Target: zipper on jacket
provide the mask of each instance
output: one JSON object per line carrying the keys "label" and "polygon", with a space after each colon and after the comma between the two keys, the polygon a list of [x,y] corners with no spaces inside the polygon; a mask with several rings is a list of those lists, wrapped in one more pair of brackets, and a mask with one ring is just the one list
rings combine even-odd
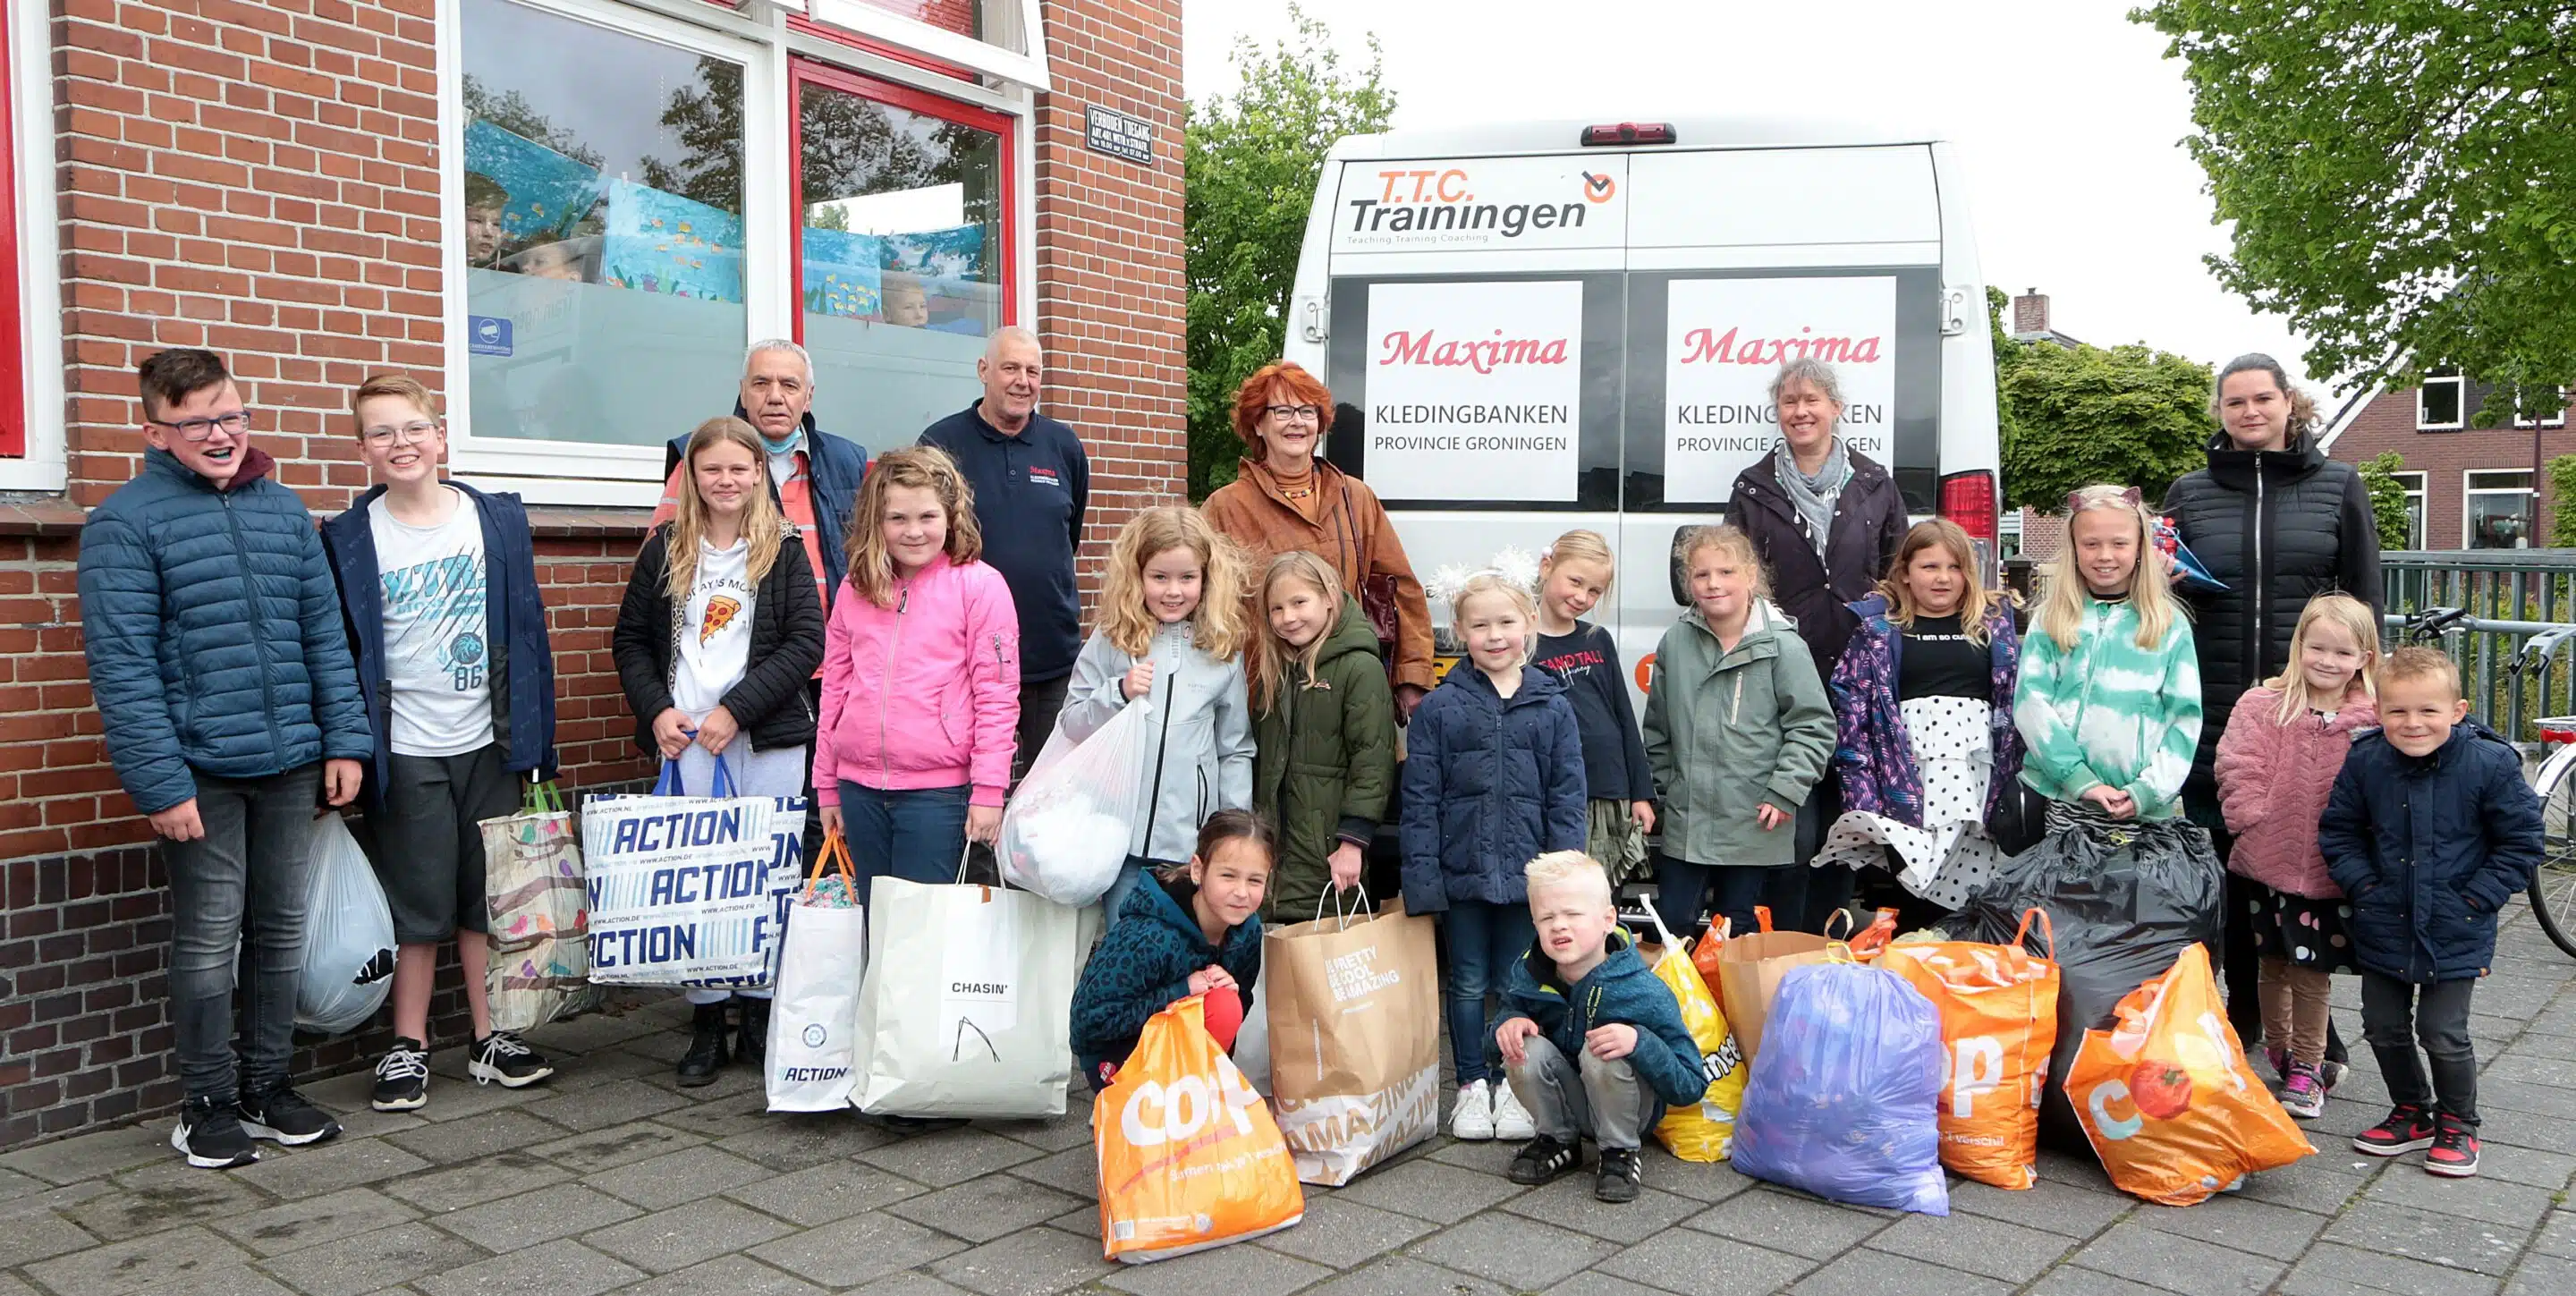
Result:
{"label": "zipper on jacket", "polygon": [[909,586],[908,581],[899,587],[894,627],[889,642],[880,688],[880,740],[878,749],[882,784],[891,787],[891,768],[889,750],[889,727],[888,714],[892,692],[892,674],[899,649],[905,614],[908,610]]}
{"label": "zipper on jacket", "polygon": [[[229,491],[219,491],[218,495],[240,566],[250,624],[251,638],[258,664],[266,725],[272,742],[272,753],[282,760],[286,746],[277,719],[277,706],[268,645],[260,629],[259,597],[249,555]],[[317,729],[321,727],[317,682],[312,710]]]}
{"label": "zipper on jacket", "polygon": [[2267,496],[2261,452],[2253,454],[2254,465],[2255,503],[2253,517],[2253,583],[2252,600],[2253,614],[2249,621],[2246,642],[2249,652],[2245,681],[2250,682],[2266,677],[2269,673],[2265,655],[2268,637],[2265,632],[2266,594],[2270,577],[2265,568],[2264,534],[2266,525]]}

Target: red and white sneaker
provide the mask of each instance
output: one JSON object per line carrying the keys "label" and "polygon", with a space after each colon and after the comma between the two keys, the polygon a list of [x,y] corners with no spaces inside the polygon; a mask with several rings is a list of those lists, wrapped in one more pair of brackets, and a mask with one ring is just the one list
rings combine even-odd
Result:
{"label": "red and white sneaker", "polygon": [[2424,1105],[2413,1103],[2399,1103],[2381,1122],[2357,1135],[2351,1142],[2354,1150],[2369,1155],[2387,1157],[2432,1147],[2435,1141],[2435,1124],[2431,1113]]}
{"label": "red and white sneaker", "polygon": [[2446,1113],[2436,1118],[2436,1128],[2425,1162],[2426,1171],[2434,1175],[2457,1178],[2473,1177],[2478,1171],[2479,1142],[2474,1132],[2467,1124]]}

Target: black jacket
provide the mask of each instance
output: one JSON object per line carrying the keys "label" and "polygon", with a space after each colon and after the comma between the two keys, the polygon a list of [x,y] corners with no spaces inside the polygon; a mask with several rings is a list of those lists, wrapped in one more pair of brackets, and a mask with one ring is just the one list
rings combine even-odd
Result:
{"label": "black jacket", "polygon": [[1848,451],[1852,472],[1839,497],[1821,562],[1800,527],[1796,512],[1778,478],[1775,457],[1768,453],[1738,475],[1725,511],[1724,522],[1747,532],[1770,576],[1774,603],[1794,619],[1799,634],[1810,650],[1821,678],[1830,678],[1860,621],[1848,606],[1866,596],[1885,575],[1911,522],[1902,498],[1886,470],[1855,449]]}
{"label": "black jacket", "polygon": [[[823,660],[826,621],[802,544],[791,531],[753,599],[753,625],[747,672],[722,701],[756,750],[777,750],[810,745],[816,733],[816,719],[806,686]],[[637,746],[659,758],[651,722],[671,705],[680,616],[666,590],[668,524],[655,529],[638,554],[613,632],[612,651],[624,691],[637,718]]]}
{"label": "black jacket", "polygon": [[2176,587],[2192,612],[2204,703],[2204,720],[2190,788],[2210,792],[2217,742],[2239,695],[2285,668],[2298,617],[2310,598],[2333,589],[2349,593],[2380,611],[2383,603],[2378,538],[2367,488],[2354,466],[2329,459],[2307,434],[2281,452],[2238,450],[2222,430],[2208,445],[2208,468],[2185,474],[2168,491],[2163,507],[2180,536],[2227,591]]}

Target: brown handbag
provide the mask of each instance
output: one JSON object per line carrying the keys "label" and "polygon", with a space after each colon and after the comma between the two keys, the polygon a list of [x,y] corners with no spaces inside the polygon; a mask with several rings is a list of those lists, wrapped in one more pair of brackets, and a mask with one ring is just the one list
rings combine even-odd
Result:
{"label": "brown handbag", "polygon": [[1349,493],[1346,484],[1342,491],[1344,508],[1342,518],[1355,559],[1354,565],[1361,570],[1358,593],[1363,613],[1380,645],[1380,655],[1392,679],[1397,659],[1396,648],[1400,627],[1396,578],[1390,574],[1368,572],[1364,567],[1368,555],[1359,541]]}

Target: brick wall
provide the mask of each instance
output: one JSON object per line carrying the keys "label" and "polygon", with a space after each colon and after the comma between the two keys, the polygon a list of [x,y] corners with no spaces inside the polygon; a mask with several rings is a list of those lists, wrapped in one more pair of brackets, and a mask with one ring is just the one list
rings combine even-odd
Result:
{"label": "brick wall", "polygon": [[984,0],[860,0],[865,4],[899,14],[960,35],[975,36],[980,25],[980,10]]}
{"label": "brick wall", "polygon": [[[2404,471],[2425,473],[2427,547],[2436,550],[2462,549],[2464,532],[2464,474],[2470,470],[2529,471],[2532,465],[2532,429],[2504,427],[2435,432],[2418,432],[2416,392],[2411,388],[2378,394],[2357,413],[2328,450],[2332,458],[2358,464],[2393,450],[2404,458]],[[2553,428],[2542,431],[2543,461],[2576,452],[2576,429]],[[2544,528],[2553,503],[2545,474],[2542,483]]]}

